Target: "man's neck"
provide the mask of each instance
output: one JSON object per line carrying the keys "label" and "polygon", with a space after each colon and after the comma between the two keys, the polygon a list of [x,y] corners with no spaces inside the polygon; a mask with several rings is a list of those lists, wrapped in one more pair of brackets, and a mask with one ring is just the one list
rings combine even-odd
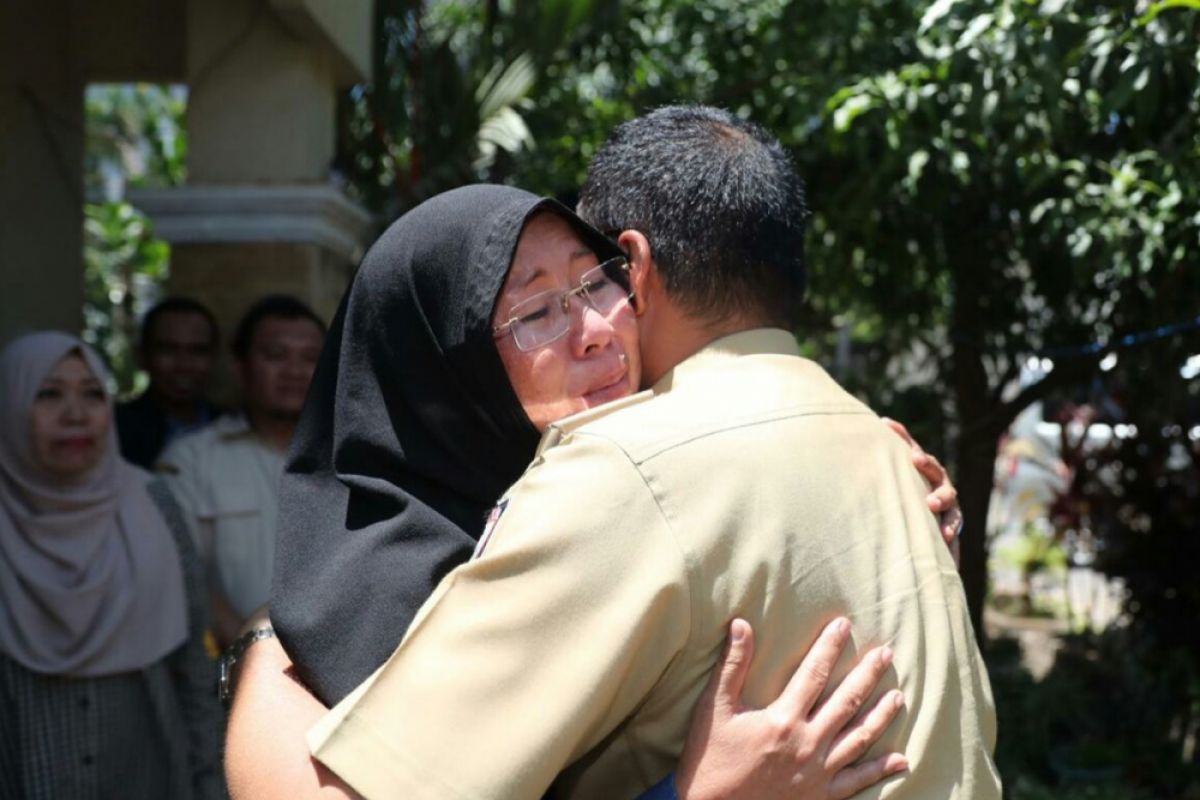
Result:
{"label": "man's neck", "polygon": [[245,412],[250,427],[254,433],[266,446],[281,453],[286,452],[289,447],[298,421],[297,417],[273,414],[259,410],[247,408]]}
{"label": "man's neck", "polygon": [[771,322],[763,318],[739,315],[716,321],[703,319],[688,315],[672,304],[666,307],[660,306],[651,327],[643,329],[642,338],[642,384],[646,387],[652,386],[679,364],[716,340],[739,332],[772,326]]}
{"label": "man's neck", "polygon": [[196,400],[178,401],[172,402],[156,392],[151,387],[150,392],[153,401],[165,415],[178,423],[187,425],[198,421],[201,415],[202,403]]}

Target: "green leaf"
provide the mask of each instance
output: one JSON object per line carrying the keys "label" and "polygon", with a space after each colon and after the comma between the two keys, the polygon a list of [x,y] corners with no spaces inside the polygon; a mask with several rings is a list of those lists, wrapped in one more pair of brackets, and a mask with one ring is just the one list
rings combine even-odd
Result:
{"label": "green leaf", "polygon": [[963,0],[935,0],[924,13],[920,21],[917,33],[920,35],[924,34],[937,24],[950,13],[954,6]]}
{"label": "green leaf", "polygon": [[1175,9],[1181,9],[1200,10],[1200,0],[1160,0],[1150,7],[1138,20],[1138,24],[1142,26],[1150,25],[1159,15],[1168,10]]}
{"label": "green leaf", "polygon": [[855,119],[872,109],[875,104],[875,100],[871,95],[863,93],[851,96],[836,109],[833,119],[835,130],[840,133],[845,133],[853,123]]}

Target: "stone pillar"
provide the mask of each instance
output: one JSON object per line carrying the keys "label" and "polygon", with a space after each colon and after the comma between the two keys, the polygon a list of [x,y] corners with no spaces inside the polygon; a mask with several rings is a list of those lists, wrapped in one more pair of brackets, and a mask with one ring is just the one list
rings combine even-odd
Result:
{"label": "stone pillar", "polygon": [[188,186],[176,190],[131,193],[131,199],[154,219],[157,234],[172,244],[168,292],[192,296],[211,306],[227,337],[245,309],[264,293],[294,293],[329,319],[357,263],[370,218],[329,183],[328,176],[335,145],[337,90],[364,77],[353,65],[368,63],[371,3],[354,0],[341,5],[340,12],[359,21],[355,36],[330,30],[320,15],[301,0],[189,0],[187,7],[188,151]]}
{"label": "stone pillar", "polygon": [[330,61],[318,45],[291,32],[268,2],[254,0],[191,0],[187,6],[189,103],[187,111],[189,184],[195,185],[324,182],[334,151],[336,90],[335,77]]}
{"label": "stone pillar", "polygon": [[85,83],[68,14],[72,5],[64,0],[35,2],[5,0],[0,5],[0,243],[0,345],[22,331],[51,327],[78,333],[82,325],[83,88]]}
{"label": "stone pillar", "polygon": [[332,186],[320,184],[274,184],[254,186],[190,186],[176,189],[131,191],[131,200],[154,220],[156,234],[172,244],[169,292],[199,298],[213,309],[223,330],[230,333],[244,309],[261,295],[281,292],[296,295],[312,305],[324,318],[330,319],[361,255],[371,218]]}

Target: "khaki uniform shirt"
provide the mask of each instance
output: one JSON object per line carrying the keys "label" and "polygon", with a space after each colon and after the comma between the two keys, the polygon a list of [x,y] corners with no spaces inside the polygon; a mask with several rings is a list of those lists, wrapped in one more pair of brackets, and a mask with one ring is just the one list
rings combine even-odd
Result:
{"label": "khaki uniform shirt", "polygon": [[[764,705],[776,697],[826,622],[843,612],[854,621],[852,651],[887,642],[896,655],[878,693],[899,686],[908,705],[871,753],[897,748],[909,757],[912,773],[863,793],[861,797],[999,799],[1001,790],[993,762],[994,713],[988,680],[972,633],[960,579],[924,500],[927,491],[903,442],[813,363],[798,357],[794,337],[781,330],[756,330],[721,339],[678,366],[649,392],[567,419],[548,432],[535,461],[507,496],[477,558],[446,576],[388,662],[309,732],[313,754],[368,798],[538,798],[558,775],[565,797],[609,799],[634,797],[675,768],[695,704],[721,651],[730,618],[740,614],[755,626],[757,647],[746,690],[748,703]],[[847,656],[834,674],[839,679],[850,669]]]}
{"label": "khaki uniform shirt", "polygon": [[183,509],[186,523],[210,574],[234,609],[244,617],[268,601],[274,558],[279,486],[285,456],[261,442],[242,415],[221,417],[204,429],[173,442],[161,455],[156,466]]}

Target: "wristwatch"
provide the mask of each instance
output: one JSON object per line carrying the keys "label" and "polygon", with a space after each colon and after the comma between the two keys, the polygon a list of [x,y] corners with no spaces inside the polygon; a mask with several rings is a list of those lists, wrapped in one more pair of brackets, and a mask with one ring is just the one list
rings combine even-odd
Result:
{"label": "wristwatch", "polygon": [[274,637],[275,633],[272,626],[265,626],[250,630],[243,634],[228,647],[219,659],[218,698],[227,708],[232,698],[232,676],[233,668],[252,644],[260,640]]}

